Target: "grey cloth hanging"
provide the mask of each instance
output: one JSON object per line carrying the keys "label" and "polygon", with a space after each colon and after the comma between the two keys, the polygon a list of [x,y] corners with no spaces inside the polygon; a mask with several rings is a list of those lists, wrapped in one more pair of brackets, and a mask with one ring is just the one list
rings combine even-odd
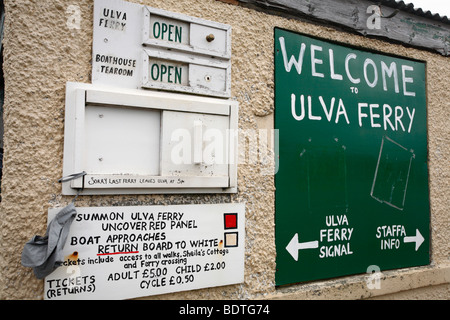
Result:
{"label": "grey cloth hanging", "polygon": [[43,279],[57,268],[62,265],[64,258],[62,252],[72,223],[76,215],[76,210],[73,202],[67,206],[60,210],[56,216],[52,220],[49,224],[45,235],[43,236],[36,235],[29,241],[25,245],[22,253],[22,257],[21,261],[23,266],[33,268],[35,276],[39,279]]}

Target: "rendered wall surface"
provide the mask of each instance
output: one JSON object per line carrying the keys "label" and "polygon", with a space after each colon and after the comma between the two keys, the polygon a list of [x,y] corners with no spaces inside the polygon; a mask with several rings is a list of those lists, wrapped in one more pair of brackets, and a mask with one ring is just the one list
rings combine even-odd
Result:
{"label": "rendered wall surface", "polygon": [[[449,219],[450,195],[450,128],[447,122],[450,117],[450,93],[446,79],[450,76],[449,59],[438,54],[338,31],[332,28],[271,15],[215,0],[146,0],[137,2],[154,7],[232,25],[232,76],[231,99],[239,101],[239,128],[251,134],[257,134],[259,129],[272,129],[274,106],[274,69],[273,58],[274,28],[278,27],[342,43],[426,62],[428,121],[429,178],[431,221],[431,265],[383,272],[380,289],[370,290],[366,284],[366,274],[279,288],[275,288],[274,180],[260,160],[257,147],[240,146],[247,156],[238,166],[238,193],[230,195],[153,195],[81,196],[76,200],[76,206],[117,206],[246,202],[245,280],[243,284],[156,296],[151,299],[356,299],[374,297],[426,299],[448,299],[450,276],[449,245],[450,227]],[[31,269],[20,266],[20,257],[24,244],[35,234],[45,234],[48,208],[65,207],[73,198],[61,195],[61,186],[57,181],[62,175],[64,131],[65,85],[67,81],[91,83],[91,73],[93,1],[84,0],[75,2],[61,0],[43,1],[5,0],[6,15],[3,48],[5,85],[4,124],[4,162],[0,210],[0,299],[43,299],[43,282],[35,278]],[[80,29],[70,29],[67,24],[70,14],[65,11],[74,3],[80,10]]]}

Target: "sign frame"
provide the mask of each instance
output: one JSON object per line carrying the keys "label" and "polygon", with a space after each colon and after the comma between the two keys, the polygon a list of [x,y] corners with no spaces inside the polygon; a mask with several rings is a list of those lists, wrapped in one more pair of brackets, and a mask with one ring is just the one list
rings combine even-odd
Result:
{"label": "sign frame", "polygon": [[[209,59],[195,54],[166,51],[162,51],[156,48],[149,47],[143,49],[142,60],[142,87],[148,89],[157,89],[169,91],[175,91],[193,94],[212,96],[223,98],[229,98],[231,95],[231,64],[227,61],[216,59]],[[150,62],[153,59],[178,64],[186,65],[187,79],[186,84],[167,83],[151,81],[152,73]],[[200,71],[194,71],[202,68],[206,69],[203,73]],[[214,88],[210,85],[215,83]]]}
{"label": "sign frame", "polygon": [[[158,47],[166,49],[170,49],[209,56],[212,56],[228,60],[231,59],[231,27],[232,26],[216,22],[189,16],[182,14],[167,11],[160,9],[144,6],[143,9],[143,23],[142,42],[144,46],[149,46]],[[147,30],[150,30],[151,15],[155,15],[184,22],[190,25],[194,24],[206,28],[209,30],[216,29],[225,32],[226,36],[223,40],[225,41],[224,48],[224,52],[220,53],[214,50],[204,48],[191,44],[185,44],[169,43],[166,41],[155,39],[151,39]],[[211,40],[212,43],[218,39]],[[190,37],[193,36],[191,32]]]}
{"label": "sign frame", "polygon": [[[67,176],[85,171],[87,175],[63,184],[62,189],[64,195],[74,195],[80,190],[80,194],[134,194],[189,193],[237,193],[237,187],[237,131],[238,103],[233,101],[202,97],[139,90],[107,88],[96,85],[68,82],[66,90],[66,109],[63,176]],[[85,111],[87,105],[102,106],[116,106],[120,108],[130,108],[146,110],[172,111],[196,114],[200,117],[207,117],[219,116],[227,119],[227,128],[222,141],[227,152],[223,154],[221,166],[227,166],[227,172],[223,175],[206,174],[198,175],[191,173],[187,176],[182,173],[166,176],[160,175],[164,164],[161,161],[159,175],[125,174],[121,172],[101,173],[89,172],[85,170],[86,164],[83,159],[85,152]],[[196,145],[203,146],[204,133],[200,130],[200,141],[196,141],[194,136],[194,151],[203,153],[203,147],[199,149]],[[156,153],[169,152],[169,145],[160,145]],[[103,183],[89,185],[89,181],[107,181]],[[200,163],[191,163],[194,167],[204,166]],[[160,135],[163,134],[161,121]],[[111,143],[110,148],[116,147]],[[108,183],[111,179],[116,181]]]}

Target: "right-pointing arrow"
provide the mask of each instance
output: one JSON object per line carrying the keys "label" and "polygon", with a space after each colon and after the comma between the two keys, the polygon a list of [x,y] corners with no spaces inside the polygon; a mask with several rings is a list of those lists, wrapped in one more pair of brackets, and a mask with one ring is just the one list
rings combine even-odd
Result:
{"label": "right-pointing arrow", "polygon": [[417,228],[416,230],[416,235],[414,236],[408,236],[404,237],[404,243],[416,242],[415,243],[415,251],[417,251],[420,246],[424,241],[424,239],[422,235],[421,234]]}
{"label": "right-pointing arrow", "polygon": [[305,249],[309,249],[318,248],[318,244],[319,245],[318,241],[313,241],[301,243],[298,242],[298,234],[297,232],[286,247],[286,249],[291,255],[294,259],[296,261],[298,261],[298,250]]}

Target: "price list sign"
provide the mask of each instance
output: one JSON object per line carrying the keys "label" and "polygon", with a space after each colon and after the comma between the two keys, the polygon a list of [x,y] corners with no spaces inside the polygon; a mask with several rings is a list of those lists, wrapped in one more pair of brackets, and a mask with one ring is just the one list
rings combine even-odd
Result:
{"label": "price list sign", "polygon": [[[90,207],[78,208],[64,247],[64,260],[62,265],[45,278],[45,300],[67,299],[124,299],[240,283],[244,282],[244,255],[245,233],[244,226],[245,204],[207,204],[200,205],[143,206],[111,207]],[[57,214],[58,209],[49,209],[49,222]]]}

